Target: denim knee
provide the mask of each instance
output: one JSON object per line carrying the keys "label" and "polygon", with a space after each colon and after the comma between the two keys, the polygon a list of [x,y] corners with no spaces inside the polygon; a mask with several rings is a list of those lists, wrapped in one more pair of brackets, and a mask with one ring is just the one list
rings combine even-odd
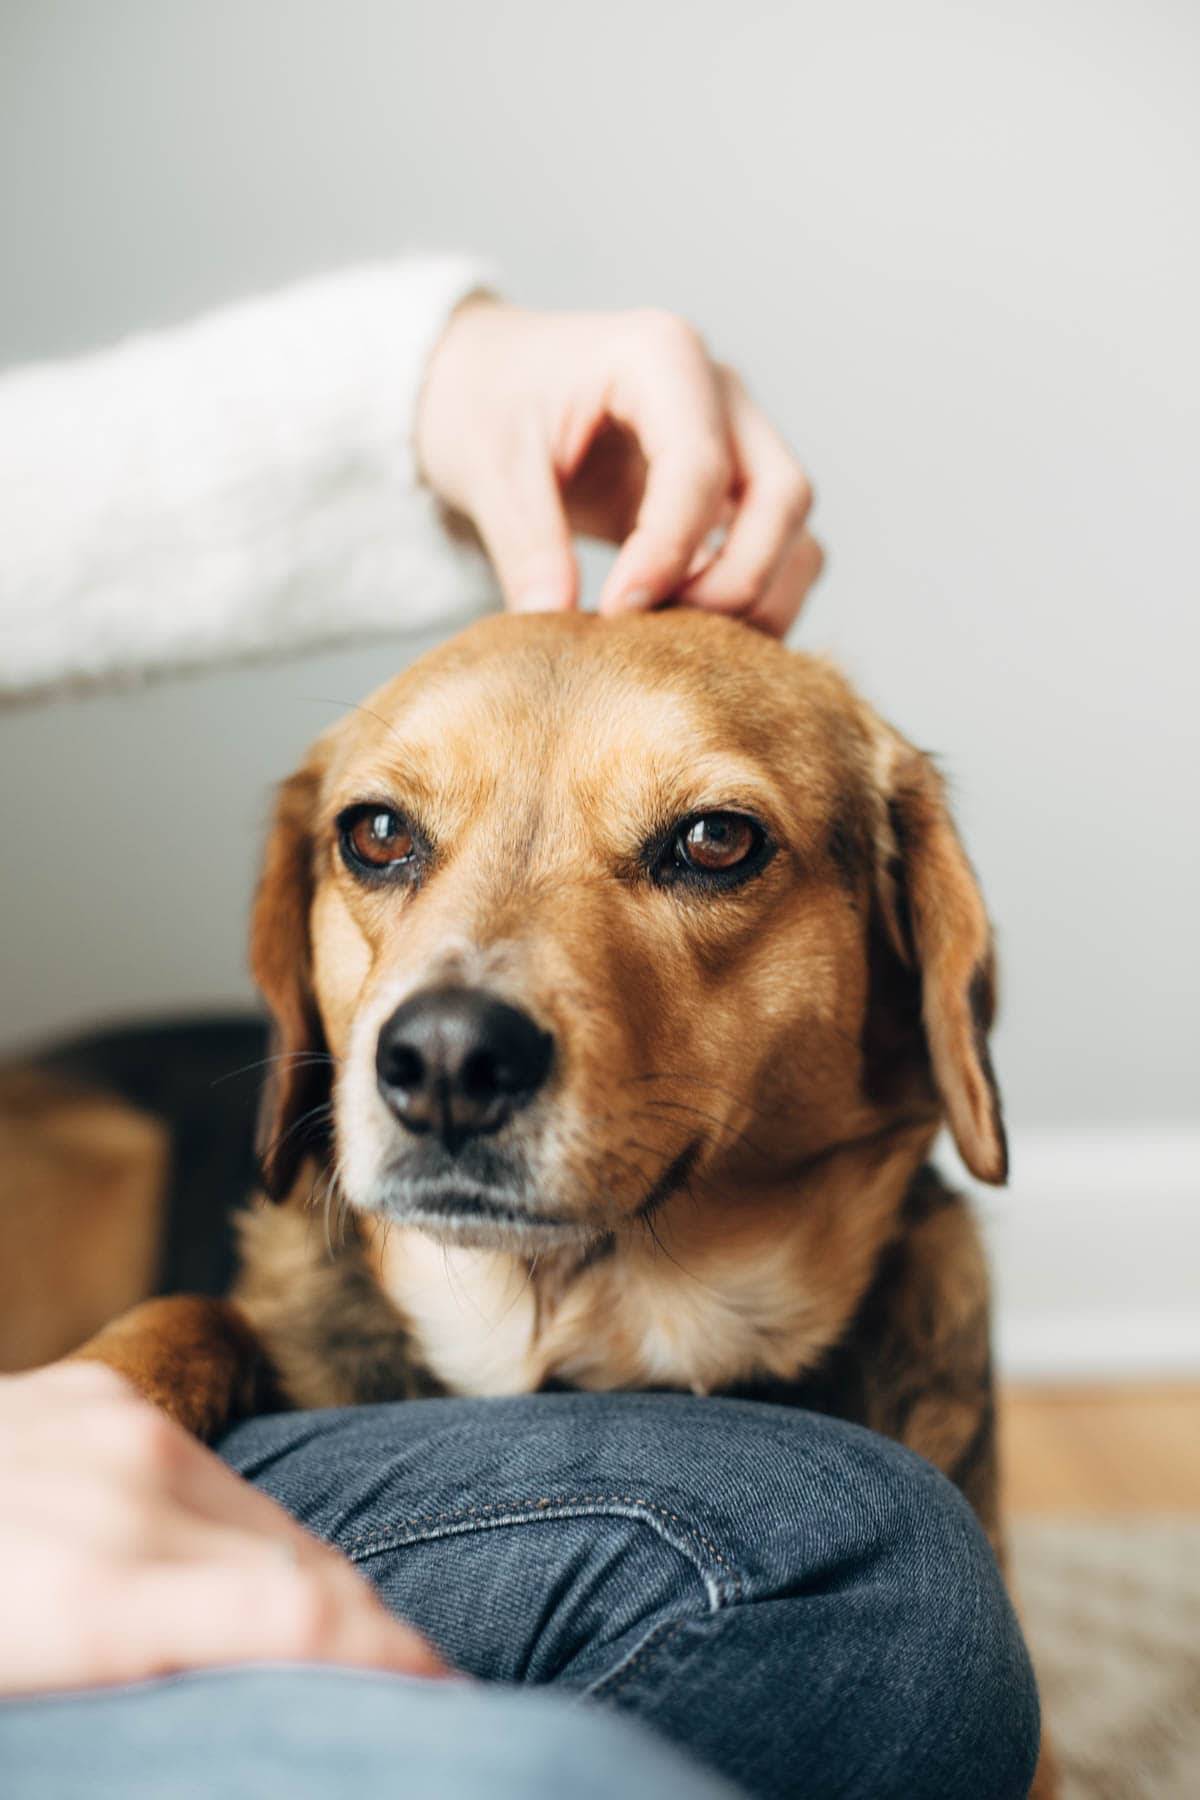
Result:
{"label": "denim knee", "polygon": [[[1031,1781],[1040,1737],[1037,1693],[1024,1642],[989,1543],[965,1499],[933,1466],[894,1443],[844,1422],[752,1403],[647,1395],[645,1407],[615,1408],[607,1423],[622,1436],[626,1475],[641,1465],[640,1495],[688,1533],[704,1585],[671,1586],[665,1548],[660,1545],[657,1586],[646,1585],[643,1630],[591,1678],[589,1694],[640,1713],[755,1795],[849,1796],[1021,1800]],[[583,1657],[570,1679],[598,1665]],[[590,1420],[603,1430],[602,1408]]]}
{"label": "denim knee", "polygon": [[960,1794],[967,1800],[1022,1800],[1032,1780],[1039,1750],[1040,1712],[1036,1684],[1023,1636],[994,1553],[973,1511],[958,1490],[928,1464],[884,1439],[874,1438],[865,1454],[875,1465],[866,1490],[879,1532],[873,1565],[849,1568],[850,1579],[859,1581],[876,1621],[857,1637],[878,1658],[872,1675],[860,1672],[860,1697],[878,1712],[868,1780],[856,1791],[881,1796],[889,1792],[880,1761],[888,1762],[885,1718],[891,1717],[896,1756],[887,1766],[908,1768],[894,1788],[909,1799]]}
{"label": "denim knee", "polygon": [[[1040,1740],[1037,1692],[1024,1642],[989,1543],[964,1498],[935,1469],[900,1446],[849,1425],[799,1416],[794,1431],[776,1419],[747,1434],[761,1452],[770,1442],[770,1467],[753,1479],[738,1453],[731,1453],[726,1479],[744,1482],[741,1521],[705,1519],[725,1545],[736,1535],[740,1591],[707,1616],[656,1629],[635,1665],[600,1680],[593,1692],[637,1710],[757,1796],[869,1796],[874,1800],[963,1796],[963,1800],[1023,1800],[1032,1778]],[[686,1717],[674,1705],[678,1692],[689,1696]]]}

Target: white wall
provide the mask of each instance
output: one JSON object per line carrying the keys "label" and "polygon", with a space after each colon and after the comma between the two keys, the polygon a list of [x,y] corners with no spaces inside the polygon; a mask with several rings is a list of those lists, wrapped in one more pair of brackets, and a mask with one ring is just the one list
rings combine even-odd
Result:
{"label": "white wall", "polygon": [[[1200,15],[1190,0],[936,0],[713,4],[318,0],[6,1],[0,16],[0,361],[68,351],[321,266],[416,244],[465,245],[495,255],[515,296],[550,304],[660,302],[691,314],[769,403],[814,470],[831,564],[802,641],[834,648],[896,722],[946,757],[1002,935],[1008,994],[998,1060],[1018,1128],[1195,1119],[1199,995],[1196,788],[1200,487]],[[241,996],[244,909],[267,788],[335,709],[391,670],[386,648],[19,713],[0,720],[5,1043],[117,1011]]]}

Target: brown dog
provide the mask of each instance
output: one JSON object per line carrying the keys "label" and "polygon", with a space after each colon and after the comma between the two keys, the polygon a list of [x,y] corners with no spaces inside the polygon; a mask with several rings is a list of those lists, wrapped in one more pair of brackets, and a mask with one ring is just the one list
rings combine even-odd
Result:
{"label": "brown dog", "polygon": [[342,1404],[436,1393],[502,1394],[556,1386],[685,1389],[789,1400],[866,1423],[919,1451],[960,1485],[1000,1552],[986,1270],[973,1218],[926,1164],[943,1119],[975,1176],[1004,1181],[1006,1146],[987,1044],[995,995],[990,925],[933,765],[863,703],[832,668],[711,615],[672,613],[607,622],[576,616],[490,619],[431,654],[327,733],[280,794],[255,907],[251,956],[278,1038],[260,1145],[265,1204],[245,1220],[242,1275],[232,1302],[174,1297],[140,1305],[86,1346],[201,1436],[262,1407]]}
{"label": "brown dog", "polygon": [[263,1403],[311,1405],[431,1392],[510,1393],[556,1384],[770,1393],[824,1406],[900,1437],[955,1478],[996,1531],[986,1277],[971,1217],[925,1165],[944,1115],[973,1173],[1002,1182],[1006,1147],[985,1043],[994,1003],[988,919],[931,763],[878,719],[831,668],[716,618],[674,612],[610,623],[576,616],[488,620],[424,659],[325,735],[281,793],[255,910],[252,963],[277,1025],[278,1055],[266,1111],[262,1183],[283,1206],[250,1217],[237,1304],[172,1299],[134,1310],[88,1346],[202,1434]]}

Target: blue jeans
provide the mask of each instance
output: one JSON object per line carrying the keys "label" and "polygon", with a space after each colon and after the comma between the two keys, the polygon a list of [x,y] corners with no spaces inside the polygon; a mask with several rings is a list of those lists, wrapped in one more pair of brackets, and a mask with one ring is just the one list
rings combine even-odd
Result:
{"label": "blue jeans", "polygon": [[[499,1687],[426,1689],[412,1682],[318,1672],[233,1672],[99,1695],[0,1708],[0,1770],[13,1753],[48,1775],[13,1792],[74,1796],[74,1785],[49,1779],[74,1735],[90,1741],[78,1793],[96,1796],[97,1745],[129,1739],[121,1708],[166,1720],[171,1706],[187,1708],[205,1746],[207,1794],[265,1792],[264,1747],[280,1792],[328,1797],[367,1792],[461,1800],[508,1795],[706,1796],[728,1791],[666,1754],[662,1739],[746,1795],[922,1800],[1019,1800],[1031,1780],[1038,1743],[1038,1700],[1024,1645],[988,1545],[962,1497],[924,1461],[857,1427],[777,1406],[680,1396],[558,1394],[494,1400],[438,1400],[257,1419],[234,1430],[221,1447],[229,1462],[356,1561],[395,1612],[419,1625],[454,1664]],[[186,1744],[165,1724],[127,1751],[128,1795],[187,1792],[165,1772]],[[622,1730],[606,1713],[639,1720],[655,1737]],[[355,1716],[351,1779],[343,1722]],[[243,1785],[236,1774],[239,1756],[259,1772]],[[156,1771],[145,1742],[159,1742],[165,1761]],[[301,1786],[288,1775],[301,1742]]]}

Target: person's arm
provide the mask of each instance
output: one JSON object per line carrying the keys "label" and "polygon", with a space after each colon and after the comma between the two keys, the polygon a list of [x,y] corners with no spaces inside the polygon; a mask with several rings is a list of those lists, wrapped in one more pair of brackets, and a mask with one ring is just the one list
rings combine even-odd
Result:
{"label": "person's arm", "polygon": [[0,374],[0,696],[292,651],[362,635],[456,624],[496,603],[497,592],[484,557],[447,532],[435,495],[417,477],[411,433],[427,362],[456,306],[484,283],[486,272],[464,259],[430,257],[327,276],[83,358]]}
{"label": "person's arm", "polygon": [[[807,524],[812,492],[800,463],[742,387],[684,320],[660,312],[536,313],[482,295],[483,272],[463,259],[418,259],[321,278],[87,358],[0,375],[0,696],[294,651],[362,636],[452,628],[503,598],[516,610],[570,608],[580,599],[572,533],[584,533],[622,546],[599,599],[608,614],[679,601],[736,616],[782,636],[821,570],[822,553]],[[496,568],[448,525],[444,504],[475,527]]]}

